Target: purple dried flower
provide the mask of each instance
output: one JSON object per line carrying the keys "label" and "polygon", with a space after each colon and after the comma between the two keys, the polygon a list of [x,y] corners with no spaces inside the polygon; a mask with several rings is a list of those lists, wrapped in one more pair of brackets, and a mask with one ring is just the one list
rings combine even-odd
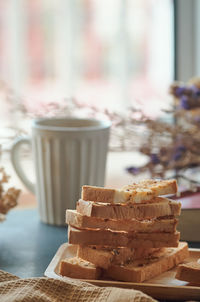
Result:
{"label": "purple dried flower", "polygon": [[176,150],[177,151],[181,152],[185,152],[186,151],[186,147],[182,145],[181,145],[177,147]]}
{"label": "purple dried flower", "polygon": [[189,100],[187,96],[183,95],[181,97],[181,107],[186,110],[189,110],[190,109]]}
{"label": "purple dried flower", "polygon": [[155,153],[153,153],[150,155],[151,161],[153,164],[159,164],[160,162],[160,160],[157,154]]}
{"label": "purple dried flower", "polygon": [[200,122],[200,116],[196,116],[195,118],[194,116],[194,121],[198,123]]}
{"label": "purple dried flower", "polygon": [[186,150],[187,150],[185,146],[181,145],[182,146],[178,146],[175,150],[175,152],[173,156],[173,160],[178,161],[176,160],[180,160]]}
{"label": "purple dried flower", "polygon": [[181,158],[182,154],[181,152],[175,152],[175,154],[173,156],[173,160],[177,161],[178,160]]}
{"label": "purple dried flower", "polygon": [[140,168],[135,167],[131,166],[131,167],[126,168],[126,170],[128,173],[136,175],[137,174],[140,172]]}
{"label": "purple dried flower", "polygon": [[191,89],[193,93],[194,97],[199,97],[200,95],[200,90],[197,86],[193,85],[192,84]]}
{"label": "purple dried flower", "polygon": [[175,90],[175,96],[179,97],[183,95],[185,91],[185,87],[183,86],[179,87],[178,86]]}

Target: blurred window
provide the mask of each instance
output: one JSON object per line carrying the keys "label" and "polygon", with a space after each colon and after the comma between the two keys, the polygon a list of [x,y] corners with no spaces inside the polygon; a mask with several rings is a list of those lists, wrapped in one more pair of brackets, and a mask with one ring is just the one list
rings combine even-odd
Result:
{"label": "blurred window", "polygon": [[72,96],[81,102],[120,110],[131,105],[140,104],[147,113],[154,113],[162,107],[166,101],[168,93],[168,88],[174,77],[174,39],[173,0],[162,1],[150,0],[31,0],[0,0],[0,77],[19,94],[24,96],[27,106],[33,111],[43,102],[50,102],[66,96]]}
{"label": "blurred window", "polygon": [[200,59],[199,55],[200,51],[200,20],[199,16],[200,10],[200,0],[189,0],[191,1],[183,0],[174,0],[175,20],[175,74],[175,78],[181,81],[187,82],[191,77],[198,76],[200,75]]}

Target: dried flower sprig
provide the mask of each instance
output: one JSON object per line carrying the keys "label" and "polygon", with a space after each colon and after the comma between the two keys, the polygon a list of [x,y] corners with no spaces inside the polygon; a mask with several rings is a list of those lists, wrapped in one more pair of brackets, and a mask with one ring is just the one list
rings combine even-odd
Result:
{"label": "dried flower sprig", "polygon": [[170,88],[170,92],[173,96],[177,98],[180,108],[185,110],[189,110],[200,107],[200,88],[193,84],[187,85],[183,85],[178,83],[174,83]]}
{"label": "dried flower sprig", "polygon": [[9,210],[17,205],[17,200],[19,196],[20,192],[20,190],[16,189],[13,187],[11,187],[6,190],[5,191],[4,184],[9,182],[9,177],[6,173],[4,168],[2,166],[0,169],[0,176],[1,174],[0,183],[0,220],[3,220],[1,219],[5,217],[2,214],[6,215]]}
{"label": "dried flower sprig", "polygon": [[[175,171],[179,179],[186,179],[192,185],[200,182],[190,177],[192,173],[188,174],[187,172],[200,167],[200,103],[200,79],[194,79],[187,84],[174,82],[170,87],[170,94],[173,96],[174,100],[170,110],[163,110],[163,117],[155,120],[148,117],[140,110],[133,107],[129,107],[124,114],[115,112],[105,109],[100,109],[94,106],[89,106],[79,102],[74,99],[65,99],[57,103],[52,102],[41,106],[37,112],[33,112],[28,109],[25,102],[22,98],[16,102],[16,94],[4,84],[0,85],[0,89],[4,89],[7,99],[11,103],[12,112],[16,115],[20,116],[23,123],[31,118],[42,116],[69,116],[90,117],[110,120],[112,123],[110,146],[110,151],[138,151],[148,159],[144,165],[127,167],[127,171],[133,175],[148,171],[152,177],[158,177],[167,178],[169,174],[174,175]],[[13,139],[13,137],[24,133],[24,128],[19,125],[9,128],[13,130],[13,136],[8,139]]]}
{"label": "dried flower sprig", "polygon": [[172,116],[174,122],[169,122],[157,120],[146,119],[144,123],[147,127],[149,131],[149,135],[147,140],[140,149],[140,152],[148,156],[148,160],[146,164],[140,167],[131,166],[127,168],[128,172],[134,175],[141,173],[148,170],[153,177],[161,177],[166,178],[169,172],[174,173],[178,179],[186,180],[190,187],[199,187],[200,179],[194,179],[194,173],[191,171],[200,167],[200,154],[199,150],[200,146],[200,79],[196,78],[191,80],[188,84],[178,83],[173,83],[170,87],[170,92],[175,101],[173,107],[166,114]]}
{"label": "dried flower sprig", "polygon": [[[21,97],[17,97],[17,94],[4,83],[0,81],[0,90],[2,89],[4,93],[7,104],[9,104],[10,112],[10,123],[7,127],[10,131],[6,137],[0,137],[0,143],[2,143],[4,150],[2,151],[9,151],[13,141],[16,137],[29,134],[31,128],[25,126],[31,119],[39,117],[67,116],[88,117],[102,119],[106,119],[112,121],[112,125],[110,143],[110,151],[131,151],[137,147],[140,140],[141,142],[141,132],[143,132],[143,128],[140,124],[140,122],[143,118],[143,113],[139,110],[132,107],[127,109],[127,111],[122,114],[106,109],[100,109],[94,106],[90,106],[79,102],[73,98],[66,98],[57,102],[53,102],[46,104],[40,104],[37,110],[33,111],[26,105],[26,101]],[[13,127],[13,120],[15,120],[15,124]]]}

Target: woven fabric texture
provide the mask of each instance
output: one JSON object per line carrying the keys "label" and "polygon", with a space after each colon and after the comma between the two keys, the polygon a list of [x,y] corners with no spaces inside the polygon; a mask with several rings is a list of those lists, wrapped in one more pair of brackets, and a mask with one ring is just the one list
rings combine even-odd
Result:
{"label": "woven fabric texture", "polygon": [[77,302],[105,302],[103,301],[112,302],[150,302],[157,301],[139,291],[131,289],[125,289],[110,287],[98,287],[85,282],[83,282],[73,279],[68,278],[64,278],[63,281],[44,277],[39,278],[35,278],[21,279],[17,277],[6,272],[0,271],[0,301],[3,302],[55,302]]}

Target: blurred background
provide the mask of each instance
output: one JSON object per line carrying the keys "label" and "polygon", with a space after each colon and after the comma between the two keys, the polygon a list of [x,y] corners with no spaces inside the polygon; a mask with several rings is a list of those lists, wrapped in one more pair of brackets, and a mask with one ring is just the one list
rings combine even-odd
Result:
{"label": "blurred background", "polygon": [[[28,129],[25,118],[44,114],[45,107],[51,109],[47,104],[66,102],[72,97],[83,106],[92,106],[116,111],[121,113],[131,106],[141,108],[144,113],[154,118],[158,118],[161,110],[171,104],[172,100],[168,92],[170,84],[175,80],[187,81],[191,77],[200,73],[200,60],[198,55],[200,51],[200,22],[198,17],[200,10],[200,0],[167,0],[163,1],[153,0],[11,0],[0,0],[0,135],[0,139],[3,147],[7,137],[11,143],[15,135],[9,131],[19,129],[23,133],[27,133]],[[16,106],[24,105],[20,109],[23,114],[19,114]],[[122,172],[126,161],[118,169]]]}
{"label": "blurred background", "polygon": [[55,101],[65,97],[74,97],[80,102],[87,104],[121,110],[122,108],[135,104],[143,105],[143,111],[151,112],[161,108],[166,99],[169,85],[174,80],[174,2],[170,0],[161,1],[155,0],[30,0],[0,0],[0,78],[4,81],[15,91],[16,95],[23,97],[26,105],[31,112],[40,110],[41,103]]}

